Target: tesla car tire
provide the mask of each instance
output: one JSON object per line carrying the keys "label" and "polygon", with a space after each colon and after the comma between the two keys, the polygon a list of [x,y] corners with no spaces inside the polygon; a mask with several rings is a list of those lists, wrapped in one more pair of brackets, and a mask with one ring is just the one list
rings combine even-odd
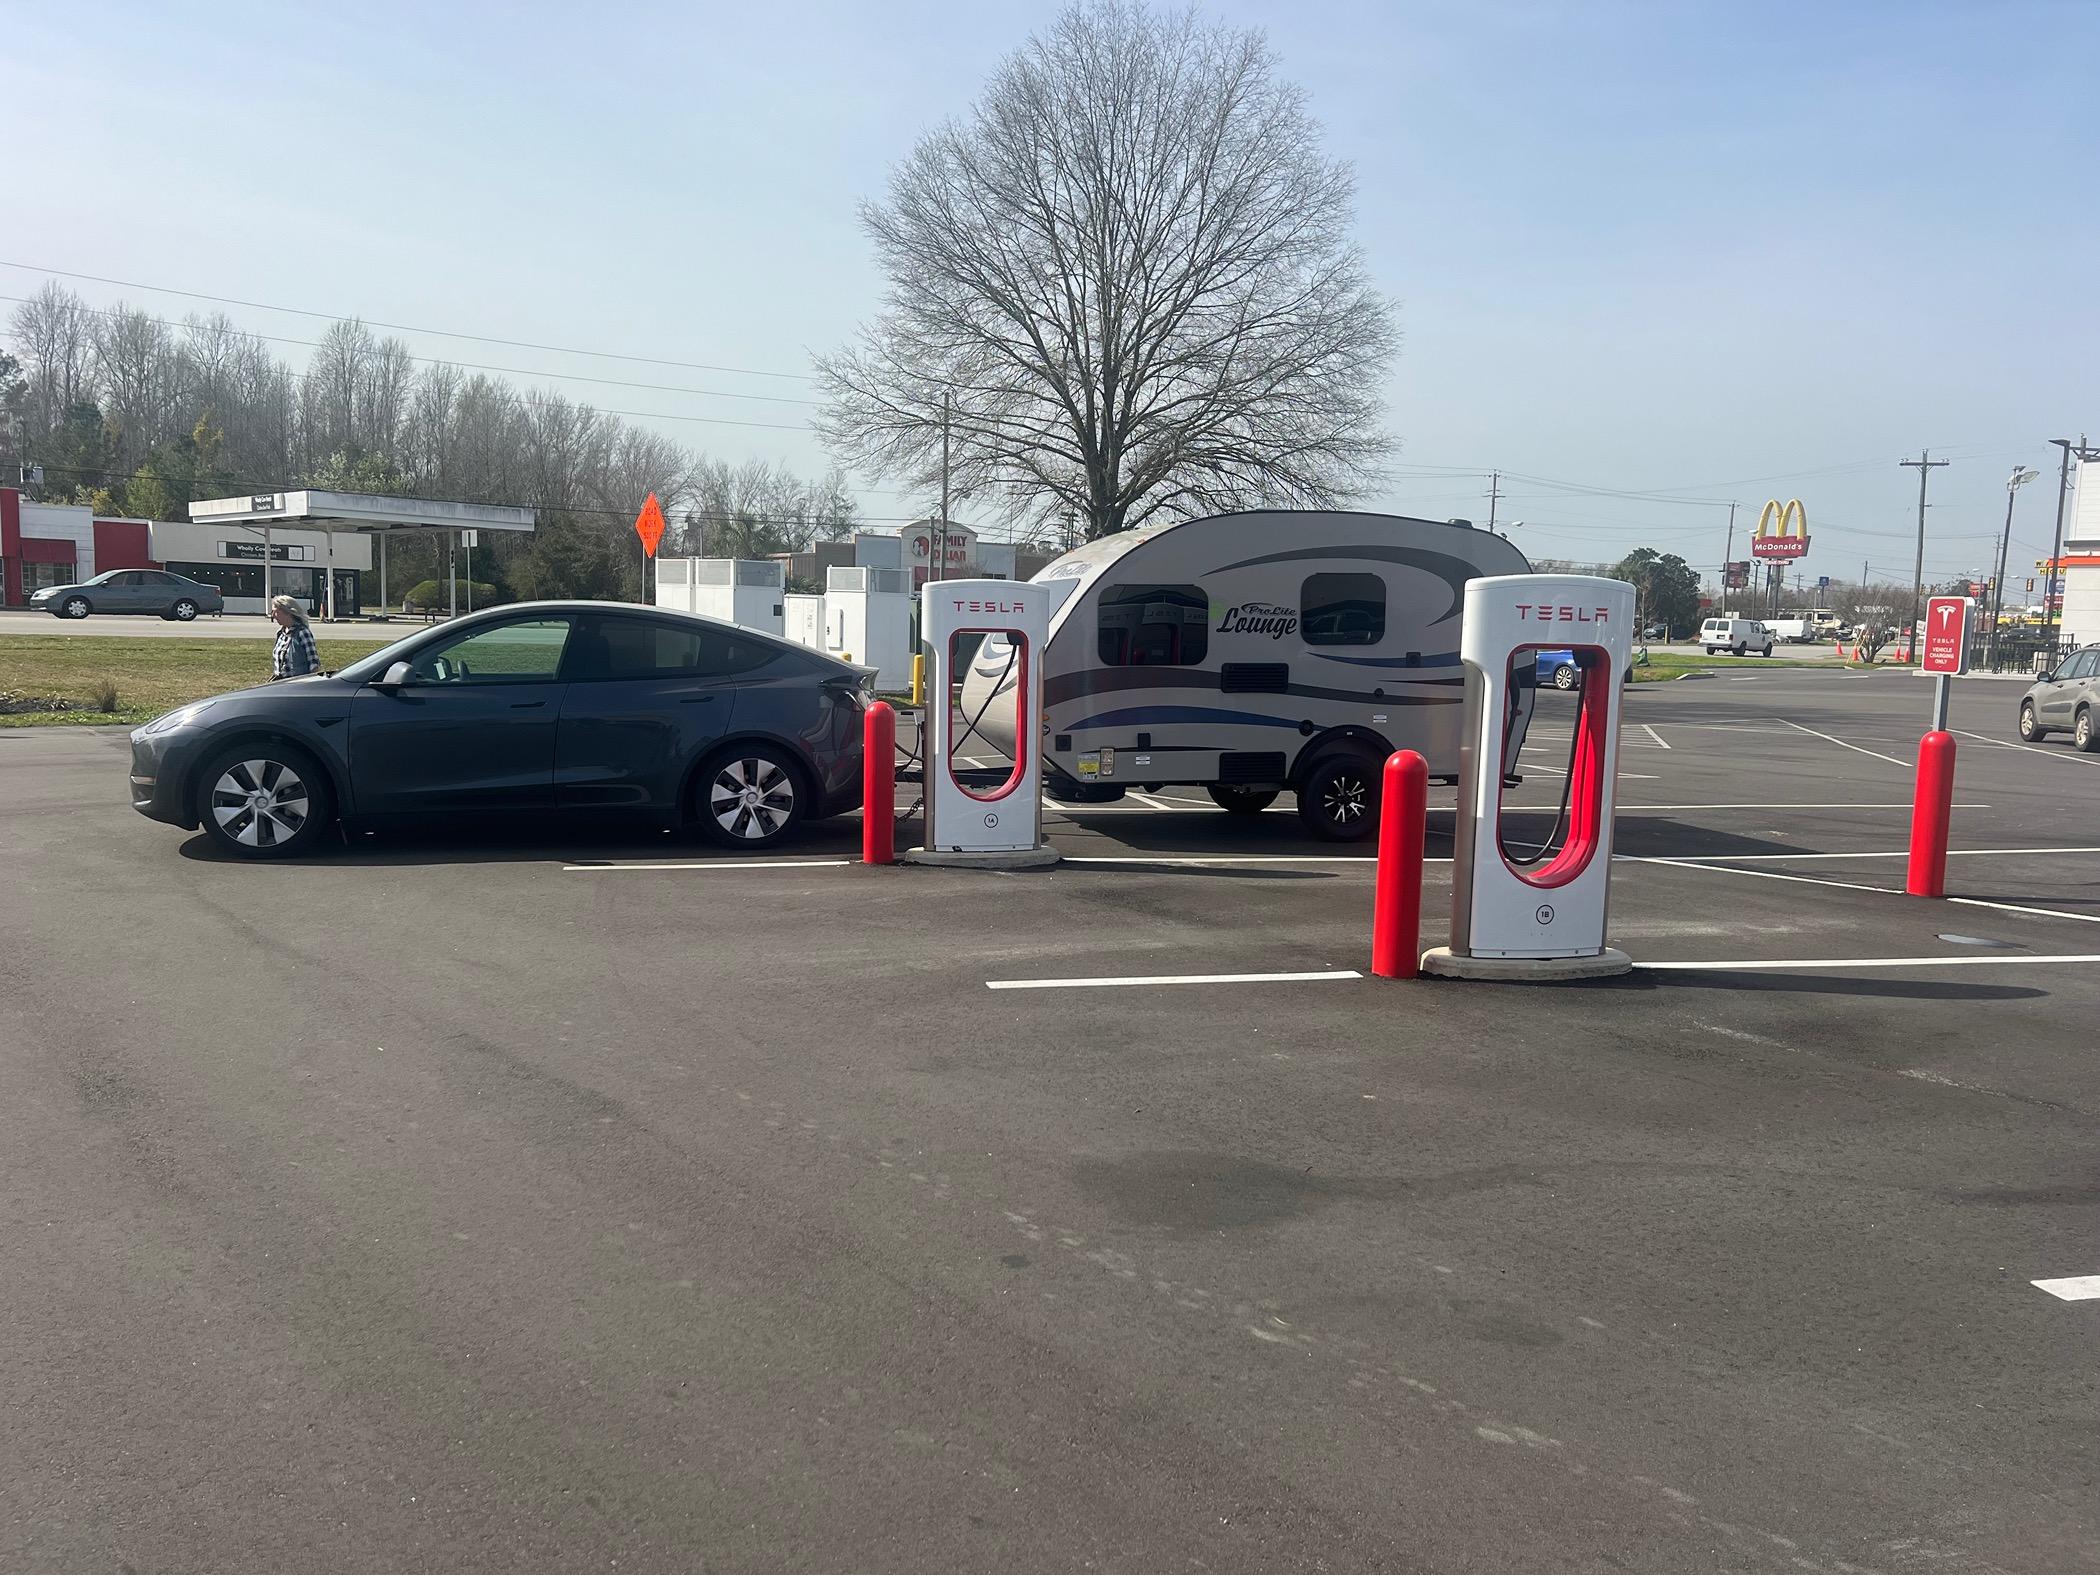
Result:
{"label": "tesla car tire", "polygon": [[809,795],[802,768],[777,747],[751,743],[725,751],[703,767],[695,787],[694,817],[704,834],[722,846],[750,851],[774,847],[789,837],[805,817]]}
{"label": "tesla car tire", "polygon": [[1335,753],[1316,761],[1303,778],[1297,792],[1299,816],[1311,833],[1327,841],[1357,841],[1377,830],[1380,764],[1363,754]]}
{"label": "tesla car tire", "polygon": [[219,850],[234,857],[256,859],[291,857],[311,850],[334,820],[333,794],[324,770],[306,751],[271,739],[227,745],[208,758],[197,775],[197,811],[207,834]]}

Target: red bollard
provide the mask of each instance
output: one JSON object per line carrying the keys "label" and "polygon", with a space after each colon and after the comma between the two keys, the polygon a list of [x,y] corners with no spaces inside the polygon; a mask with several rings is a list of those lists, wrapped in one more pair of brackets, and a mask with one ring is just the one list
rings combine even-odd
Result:
{"label": "red bollard", "polygon": [[863,861],[869,865],[894,863],[895,820],[895,711],[888,703],[877,700],[866,709],[864,724],[863,802]]}
{"label": "red bollard", "polygon": [[1428,773],[1425,757],[1411,749],[1394,752],[1384,765],[1374,908],[1372,973],[1382,978],[1412,978],[1418,975],[1420,958],[1419,938]]}
{"label": "red bollard", "polygon": [[1934,898],[1943,897],[1955,770],[1956,742],[1949,732],[1935,730],[1923,736],[1919,748],[1906,884],[1908,894]]}

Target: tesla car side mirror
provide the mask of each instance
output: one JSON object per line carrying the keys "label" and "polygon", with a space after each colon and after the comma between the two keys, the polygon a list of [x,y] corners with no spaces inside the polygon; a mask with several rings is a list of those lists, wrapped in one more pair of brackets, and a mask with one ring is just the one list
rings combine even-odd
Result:
{"label": "tesla car side mirror", "polygon": [[405,661],[397,661],[388,667],[380,679],[375,682],[374,687],[386,690],[396,689],[406,684],[410,677],[410,665]]}

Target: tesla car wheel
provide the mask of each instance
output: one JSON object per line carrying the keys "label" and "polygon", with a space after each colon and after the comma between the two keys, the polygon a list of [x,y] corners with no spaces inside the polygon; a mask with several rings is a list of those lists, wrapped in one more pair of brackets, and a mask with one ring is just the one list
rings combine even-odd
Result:
{"label": "tesla car wheel", "polygon": [[1301,819],[1313,834],[1326,840],[1351,841],[1362,839],[1376,829],[1378,805],[1377,764],[1359,755],[1343,754],[1326,757],[1311,768],[1298,789],[1298,808]]}
{"label": "tesla car wheel", "polygon": [[2038,722],[2035,710],[2031,701],[2021,703],[2018,726],[2019,736],[2026,742],[2037,742],[2046,737],[2046,731]]}
{"label": "tesla car wheel", "polygon": [[801,820],[805,804],[795,768],[775,750],[760,745],[739,749],[715,762],[706,772],[700,793],[699,820],[709,836],[725,846],[747,849],[766,847],[783,840]]}
{"label": "tesla car wheel", "polygon": [[2073,737],[2076,747],[2082,752],[2093,752],[2100,749],[2100,731],[2096,731],[2093,714],[2090,708],[2082,706],[2075,717]]}
{"label": "tesla car wheel", "polygon": [[1240,815],[1257,815],[1274,803],[1279,794],[1276,790],[1213,784],[1207,787],[1207,793],[1219,807],[1231,814]]}
{"label": "tesla car wheel", "polygon": [[1573,664],[1564,663],[1555,668],[1552,677],[1552,683],[1557,690],[1568,691],[1576,688],[1579,681],[1578,671]]}
{"label": "tesla car wheel", "polygon": [[207,762],[199,776],[202,789],[198,808],[205,830],[220,849],[242,858],[285,857],[306,851],[319,839],[333,815],[332,795],[322,769],[302,751],[270,741],[229,746]]}
{"label": "tesla car wheel", "polygon": [[192,621],[198,616],[198,608],[196,603],[188,598],[184,598],[177,601],[170,610],[169,617],[175,621]]}
{"label": "tesla car wheel", "polygon": [[91,605],[85,597],[75,596],[66,599],[60,609],[60,616],[71,619],[83,619],[89,616],[92,610]]}

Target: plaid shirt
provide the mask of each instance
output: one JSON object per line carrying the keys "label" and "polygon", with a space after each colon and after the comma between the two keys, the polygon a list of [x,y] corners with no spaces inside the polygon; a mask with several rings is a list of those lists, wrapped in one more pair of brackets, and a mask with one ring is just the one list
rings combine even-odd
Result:
{"label": "plaid shirt", "polygon": [[318,672],[320,668],[316,644],[310,628],[302,623],[289,628],[281,628],[276,637],[272,656],[273,681]]}

